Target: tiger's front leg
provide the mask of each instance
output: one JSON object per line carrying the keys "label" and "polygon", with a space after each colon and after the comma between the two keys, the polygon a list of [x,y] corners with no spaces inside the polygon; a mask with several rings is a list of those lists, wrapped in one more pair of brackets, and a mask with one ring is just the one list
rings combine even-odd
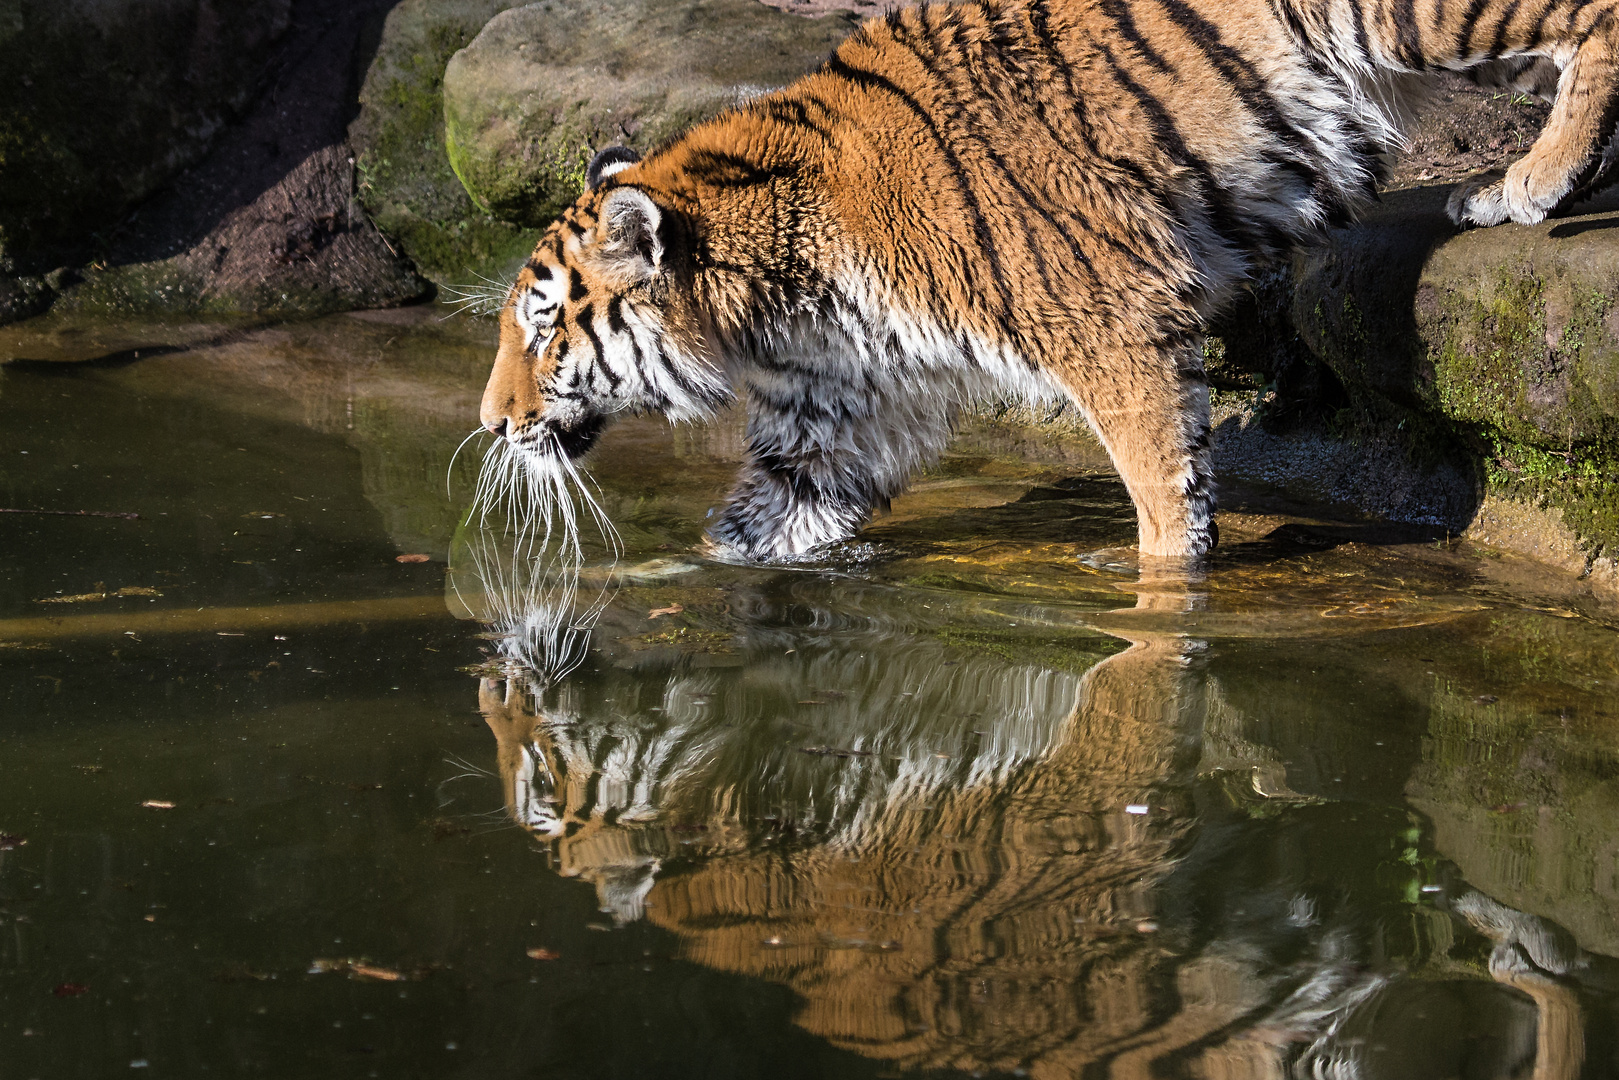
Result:
{"label": "tiger's front leg", "polygon": [[721,549],[748,559],[766,561],[795,557],[854,535],[877,507],[884,507],[904,489],[914,471],[936,460],[950,438],[955,416],[953,396],[902,381],[885,372],[830,374],[824,370],[785,368],[747,374],[749,456],[719,522],[709,532]]}

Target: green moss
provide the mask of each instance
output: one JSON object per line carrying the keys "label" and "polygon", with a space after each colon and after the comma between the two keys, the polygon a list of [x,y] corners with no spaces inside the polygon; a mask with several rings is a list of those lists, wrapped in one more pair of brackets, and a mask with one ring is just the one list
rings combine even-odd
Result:
{"label": "green moss", "polygon": [[[1602,326],[1611,302],[1607,294],[1593,288],[1560,289],[1520,267],[1501,267],[1478,288],[1446,290],[1439,302],[1440,316],[1431,353],[1434,404],[1483,452],[1486,479],[1491,491],[1561,508],[1566,522],[1596,549],[1619,547],[1619,430],[1590,385],[1615,364]],[[1554,304],[1563,311],[1561,332],[1549,333],[1548,312]]]}
{"label": "green moss", "polygon": [[1393,442],[1418,468],[1472,458],[1487,491],[1562,509],[1565,521],[1596,551],[1619,550],[1619,346],[1609,329],[1611,294],[1564,270],[1538,273],[1515,256],[1508,262],[1426,271],[1417,288],[1413,323],[1375,303],[1377,280],[1327,280],[1308,309],[1312,348],[1344,384],[1349,404],[1333,412],[1325,425],[1333,436],[1353,443],[1367,438]]}
{"label": "green moss", "polygon": [[442,284],[471,284],[482,278],[506,280],[533,248],[533,233],[474,204],[452,166],[444,125],[443,76],[450,57],[466,45],[492,16],[517,4],[509,0],[406,0],[390,13],[379,49],[361,92],[362,112],[349,131],[355,148],[359,196],[371,217],[427,277]]}
{"label": "green moss", "polygon": [[1521,439],[1532,437],[1523,371],[1530,356],[1544,351],[1545,307],[1542,283],[1530,275],[1512,274],[1503,269],[1489,290],[1446,292],[1441,303],[1447,332],[1434,351],[1434,393],[1441,408],[1454,419],[1489,426],[1505,436]]}

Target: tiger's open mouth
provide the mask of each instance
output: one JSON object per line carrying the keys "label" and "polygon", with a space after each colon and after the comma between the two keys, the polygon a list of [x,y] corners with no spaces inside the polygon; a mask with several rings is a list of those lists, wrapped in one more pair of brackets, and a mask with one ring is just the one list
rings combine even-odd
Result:
{"label": "tiger's open mouth", "polygon": [[602,416],[593,416],[581,421],[571,429],[555,428],[555,438],[558,446],[570,460],[578,460],[592,449],[606,426],[606,418]]}

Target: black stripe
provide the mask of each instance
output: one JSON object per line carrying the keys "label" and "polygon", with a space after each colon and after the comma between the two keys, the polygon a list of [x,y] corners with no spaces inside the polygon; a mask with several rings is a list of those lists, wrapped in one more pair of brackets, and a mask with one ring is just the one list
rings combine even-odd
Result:
{"label": "black stripe", "polygon": [[568,269],[570,285],[568,298],[570,302],[577,302],[582,300],[590,294],[582,282],[582,278],[577,268],[570,266]]}
{"label": "black stripe", "polygon": [[1105,0],[1100,6],[1101,13],[1110,19],[1120,34],[1145,61],[1165,74],[1173,74],[1173,69],[1137,28],[1129,5],[1116,0]]}
{"label": "black stripe", "polygon": [[1533,47],[1539,43],[1541,39],[1545,23],[1555,7],[1560,15],[1566,15],[1571,19],[1585,3],[1577,3],[1570,7],[1565,7],[1562,0],[1544,0],[1543,6],[1537,14],[1531,27],[1526,36],[1526,47]]}
{"label": "black stripe", "polygon": [[[569,353],[568,339],[565,335],[557,342],[554,371],[560,371]],[[575,390],[579,388],[582,374],[578,365],[575,365],[567,384],[570,389]]]}
{"label": "black stripe", "polygon": [[1240,218],[1207,162],[1190,150],[1161,102],[1131,77],[1106,45],[1100,45],[1099,49],[1120,86],[1133,97],[1146,114],[1160,146],[1174,164],[1192,171],[1198,178],[1201,193],[1215,231],[1236,248],[1245,248],[1253,244],[1255,238],[1248,224]]}
{"label": "black stripe", "polygon": [[[1564,26],[1570,30],[1577,24],[1579,15],[1593,0],[1578,0],[1570,6],[1548,0],[1546,8],[1540,13],[1528,38],[1527,46],[1532,48],[1539,45],[1542,40],[1545,22],[1555,9],[1557,14],[1566,21]],[[1589,35],[1594,26],[1585,31],[1582,37]]]}
{"label": "black stripe", "polygon": [[[1022,183],[988,139],[981,134],[982,125],[968,125],[967,129],[981,151],[1001,174],[1004,181],[1065,240],[1084,268],[1095,278],[1095,270],[1077,238],[1035,199],[1034,195]],[[1027,232],[1028,249],[1036,264],[1036,272],[1048,293],[1056,291],[1047,268],[1047,261],[1041,249],[1040,237],[1030,228]],[[910,50],[927,73],[938,82],[944,83],[947,77],[939,70],[935,59],[924,55],[913,37],[896,33],[894,41]],[[1036,358],[1026,357],[1027,363],[1034,364]],[[959,42],[954,42],[960,50],[966,51]],[[922,12],[924,20],[931,9]],[[961,29],[958,22],[955,29]]]}
{"label": "black stripe", "polygon": [[789,163],[766,166],[733,153],[704,149],[694,149],[688,152],[686,171],[699,181],[720,188],[737,188],[754,186],[796,176],[798,171],[797,166]]}
{"label": "black stripe", "polygon": [[[1475,54],[1474,35],[1485,8],[1493,0],[1472,0],[1465,15],[1458,35],[1465,58]],[[1436,4],[1436,10],[1442,9],[1443,4]]]}
{"label": "black stripe", "polygon": [[[1031,0],[1028,10],[1030,27],[1051,71],[1061,77],[1072,107],[1069,111],[1080,126],[1079,142],[1091,155],[1127,176],[1136,183],[1137,190],[1153,201],[1166,219],[1185,226],[1171,202],[1155,183],[1150,182],[1144,169],[1134,162],[1116,158],[1101,151],[1084,110],[1083,100],[1074,84],[1072,71],[1049,26],[1046,0]],[[1108,236],[1109,245],[1145,270],[1161,269],[1162,253],[1154,252],[1158,259],[1148,259],[1121,240]],[[1069,145],[1073,140],[1057,132],[1046,116],[1045,103],[1037,100],[1037,111],[1042,121],[1060,144]]]}
{"label": "black stripe", "polygon": [[1356,44],[1364,60],[1369,63],[1373,62],[1368,34],[1362,9],[1362,0],[1349,0],[1348,6],[1354,20],[1354,24]]}
{"label": "black stripe", "polygon": [[1497,25],[1492,44],[1488,52],[1489,57],[1498,57],[1502,55],[1511,21],[1516,15],[1522,0],[1511,0]]}
{"label": "black stripe", "polygon": [[665,371],[680,389],[690,396],[703,399],[703,395],[699,392],[697,387],[693,384],[681,373],[663,348],[660,341],[654,338],[653,343],[654,359]]}
{"label": "black stripe", "polygon": [[589,341],[593,349],[596,363],[592,366],[600,369],[601,374],[608,380],[610,393],[622,383],[622,377],[612,370],[599,336],[593,325],[593,305],[587,303],[580,308],[575,321]]}
{"label": "black stripe", "polygon": [[830,146],[837,142],[831,129],[809,117],[808,110],[803,102],[798,100],[771,100],[760,106],[760,111],[778,124],[810,131],[818,136]]}
{"label": "black stripe", "polygon": [[1396,53],[1406,65],[1420,71],[1427,68],[1422,46],[1419,28],[1415,13],[1415,0],[1396,0],[1390,14],[1395,26],[1396,40]]}
{"label": "black stripe", "polygon": [[[1001,313],[998,322],[1004,335],[1011,339],[1016,339],[1009,322],[1013,306],[1013,293],[997,254],[988,223],[978,199],[972,190],[960,161],[928,114],[912,96],[884,76],[852,66],[835,54],[826,66],[826,72],[867,90],[888,94],[904,104],[922,124],[933,140],[956,177],[960,193],[974,222],[975,231],[988,259],[1001,303]],[[971,267],[964,262],[963,271],[971,278]]]}
{"label": "black stripe", "polygon": [[1284,116],[1265,83],[1248,61],[1222,40],[1217,27],[1207,21],[1182,0],[1156,0],[1168,16],[1188,34],[1216,71],[1230,83],[1248,110],[1256,116],[1267,130],[1280,141],[1289,153],[1286,157],[1273,162],[1296,175],[1311,192],[1320,189],[1322,178],[1301,134]]}
{"label": "black stripe", "polygon": [[660,387],[654,387],[647,374],[643,352],[633,332],[628,332],[624,334],[629,341],[633,363],[642,386],[654,390],[656,394],[656,400],[652,406],[661,411],[669,405],[669,399]]}

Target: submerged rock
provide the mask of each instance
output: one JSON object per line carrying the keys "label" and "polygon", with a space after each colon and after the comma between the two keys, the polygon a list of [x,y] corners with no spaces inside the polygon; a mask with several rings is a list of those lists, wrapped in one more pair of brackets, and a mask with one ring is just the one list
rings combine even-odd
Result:
{"label": "submerged rock", "polygon": [[645,0],[549,0],[497,14],[469,45],[451,58],[444,74],[444,114],[448,159],[476,203],[499,217],[532,228],[544,226],[582,191],[585,167],[596,148],[623,143],[645,152],[726,108],[786,84],[821,63],[857,23],[849,16],[799,19],[750,0],[680,0],[674,3],[649,3]]}

